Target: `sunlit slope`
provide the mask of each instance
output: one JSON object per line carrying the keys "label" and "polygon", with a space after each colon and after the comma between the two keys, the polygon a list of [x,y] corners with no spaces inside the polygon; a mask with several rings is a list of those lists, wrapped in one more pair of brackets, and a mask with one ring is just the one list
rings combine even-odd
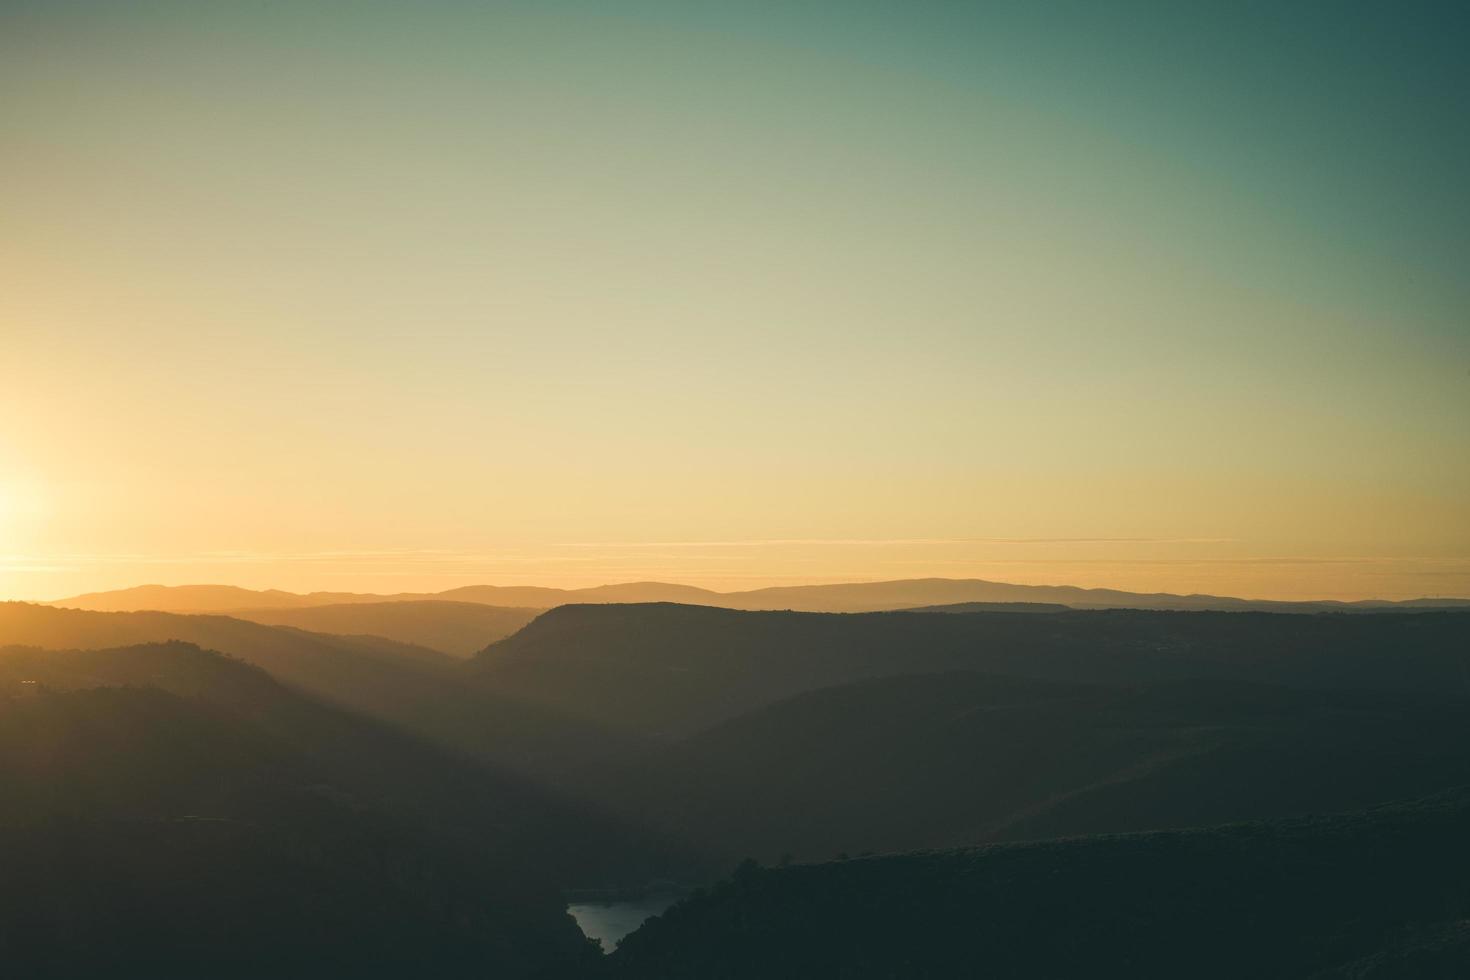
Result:
{"label": "sunlit slope", "polygon": [[100,611],[162,611],[199,613],[312,608],[322,606],[431,601],[461,602],[504,607],[511,609],[542,609],[573,602],[640,602],[663,601],[716,603],[722,594],[686,585],[646,582],[568,589],[533,586],[472,585],[431,593],[406,593],[384,594],[334,592],[292,593],[279,590],[254,590],[222,585],[141,586],[118,590],[85,594],[46,603],[53,606]]}
{"label": "sunlit slope", "polygon": [[156,612],[103,613],[18,603],[0,604],[0,643],[60,648],[108,647],[179,639],[230,655],[270,671],[276,678],[341,703],[367,708],[387,706],[408,696],[454,665],[451,658],[435,652],[375,638],[330,636],[257,624],[223,616],[182,615]]}
{"label": "sunlit slope", "polygon": [[532,620],[541,610],[445,600],[403,601],[355,603],[294,608],[242,609],[231,611],[233,617],[263,624],[289,626],[311,631],[346,635],[369,634],[432,649],[456,657],[469,657],[489,644],[513,633]]}
{"label": "sunlit slope", "polygon": [[145,585],[125,589],[82,594],[49,604],[69,608],[108,612],[126,612],[150,610],[187,613],[206,612],[226,612],[239,608],[264,607],[294,607],[309,604],[308,597],[275,589],[259,591],[224,585],[188,585],[178,586]]}
{"label": "sunlit slope", "polygon": [[840,976],[846,978],[1053,977],[1372,978],[1379,980],[1463,976],[1470,971],[1470,798],[1463,793],[1338,816],[1177,832],[1078,839],[899,855],[772,869],[749,869],[650,922],[625,940],[612,959],[613,975],[644,980],[691,977],[731,980]]}
{"label": "sunlit slope", "polygon": [[0,643],[62,648],[99,648],[179,639],[221,652],[268,671],[275,679],[327,701],[365,714],[476,757],[538,776],[557,771],[566,759],[593,759],[619,746],[621,740],[605,730],[540,706],[501,696],[468,674],[462,662],[443,654],[374,637],[324,635],[254,623],[228,617],[158,613],[102,613],[17,603],[0,604]]}

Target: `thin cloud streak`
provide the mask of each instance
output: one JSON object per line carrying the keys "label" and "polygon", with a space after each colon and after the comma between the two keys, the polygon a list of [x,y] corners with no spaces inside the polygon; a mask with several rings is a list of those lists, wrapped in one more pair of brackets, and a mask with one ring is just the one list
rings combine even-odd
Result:
{"label": "thin cloud streak", "polygon": [[[793,540],[756,542],[674,542],[609,545],[576,544],[564,546],[581,548],[604,547],[609,551],[601,555],[577,555],[432,551],[338,551],[293,553],[219,552],[173,555],[118,554],[0,555],[0,567],[13,570],[72,569],[89,565],[136,565],[140,566],[234,564],[315,563],[335,564],[462,565],[595,563],[617,560],[616,548],[755,546],[767,544],[911,544],[919,542],[888,539],[869,541],[850,540],[813,542]],[[1470,557],[1386,556],[1247,556],[1237,557],[1143,558],[924,558],[883,560],[885,565],[1015,565],[1038,564],[1167,565],[1215,564],[1219,565],[1408,564],[1457,567],[1470,566]],[[1184,543],[1189,539],[1044,539],[1048,543],[1120,542]],[[643,556],[682,561],[697,560],[718,561],[736,558],[730,555],[695,555],[675,553]],[[1042,543],[1042,539],[962,539],[967,542]],[[735,560],[748,561],[747,555]],[[818,561],[810,558],[793,560]]]}

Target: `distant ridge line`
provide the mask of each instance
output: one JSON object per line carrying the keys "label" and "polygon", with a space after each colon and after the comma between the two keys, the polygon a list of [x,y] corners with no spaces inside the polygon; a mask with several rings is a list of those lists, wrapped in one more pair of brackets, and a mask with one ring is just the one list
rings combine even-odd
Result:
{"label": "distant ridge line", "polygon": [[893,581],[780,586],[745,591],[721,592],[683,584],[652,582],[622,583],[576,589],[523,586],[470,585],[433,593],[374,594],[337,592],[294,593],[280,590],[254,590],[228,585],[144,585],[126,589],[89,593],[44,603],[52,606],[103,611],[228,612],[238,610],[286,609],[351,604],[417,601],[447,601],[540,610],[570,603],[676,602],[746,610],[785,610],[819,612],[861,612],[907,610],[934,612],[1002,611],[1001,607],[1060,606],[1078,609],[1118,609],[1310,612],[1419,611],[1470,610],[1470,598],[1422,598],[1403,600],[1261,600],[1199,594],[1138,593],[1102,588],[1002,583],[979,579],[924,578]]}

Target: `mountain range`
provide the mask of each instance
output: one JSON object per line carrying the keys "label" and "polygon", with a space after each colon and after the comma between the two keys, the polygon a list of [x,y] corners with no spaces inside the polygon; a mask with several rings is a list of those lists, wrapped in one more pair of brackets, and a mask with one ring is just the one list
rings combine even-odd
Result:
{"label": "mountain range", "polygon": [[294,609],[318,606],[424,600],[449,601],[540,610],[570,603],[632,603],[669,602],[749,610],[783,610],[825,612],[881,611],[973,603],[1053,603],[1081,609],[1112,608],[1287,612],[1443,609],[1470,609],[1470,598],[1423,598],[1399,601],[1271,601],[1204,595],[1182,595],[1043,585],[1021,585],[974,579],[925,579],[774,587],[725,593],[676,583],[640,582],[571,589],[518,586],[471,585],[434,593],[403,593],[388,595],[328,592],[301,594],[276,590],[256,591],[225,585],[145,586],[80,595],[54,601],[50,605],[99,611],[231,612],[241,610]]}
{"label": "mountain range", "polygon": [[623,745],[584,762],[561,760],[578,792],[636,825],[677,832],[700,853],[774,861],[787,852],[805,858],[865,850],[888,851],[1030,837],[1155,829],[1362,806],[1470,783],[1470,617],[1455,613],[1331,615],[1147,611],[985,612],[964,614],[751,612],[657,604],[563,606],[472,659],[465,671],[501,699],[578,721],[621,738]]}
{"label": "mountain range", "polygon": [[[413,973],[400,950],[422,943],[442,951],[438,974],[774,976],[813,952],[782,938],[785,914],[814,914],[821,942],[883,930],[863,917],[887,914],[892,944],[871,950],[878,973],[849,962],[851,976],[926,975],[887,958],[919,943],[936,951],[928,976],[966,975],[949,907],[1000,916],[973,884],[1055,871],[1087,898],[1073,913],[1092,917],[1130,855],[1146,865],[1126,916],[1199,939],[1211,915],[1240,915],[1236,904],[1202,905],[1200,920],[1146,901],[1149,886],[1172,896],[1189,876],[1218,876],[1235,853],[1261,878],[1237,884],[1239,895],[1277,887],[1258,839],[1286,841],[1286,862],[1340,860],[1338,828],[1366,828],[1358,816],[1281,826],[1280,822],[1428,797],[1470,784],[1470,614],[1415,606],[1338,612],[1076,609],[1057,603],[994,601],[880,612],[750,611],[680,603],[595,602],[534,611],[455,599],[341,602],[218,613],[111,612],[0,602],[0,786],[0,913],[24,931],[0,931],[0,954],[41,977],[64,935],[85,936],[54,969],[84,974],[121,949],[149,976],[230,974],[207,957],[230,947],[234,920],[317,969],[337,958],[363,976]],[[633,894],[660,881],[706,886],[744,857],[793,869],[743,873],[628,939],[628,951],[589,961],[557,893]],[[1370,943],[1322,959],[1314,946],[1252,946],[1285,976],[1302,962],[1360,972],[1360,959],[1459,955],[1451,901],[1398,920],[1380,903]],[[1143,941],[1057,930],[1058,941],[1120,969]],[[1066,894],[1025,879],[1007,934],[1021,937]],[[868,889],[847,930],[802,905],[850,884]],[[1251,830],[1200,831],[1181,848],[1175,830],[1263,820]],[[722,967],[700,960],[700,936],[722,946]],[[915,901],[933,906],[923,922],[889,911]],[[290,975],[288,969],[245,956],[240,970]],[[1373,816],[1362,840],[1397,847]],[[729,903],[759,882],[760,910]],[[760,923],[764,938],[732,939],[741,922]],[[831,858],[868,852],[901,856],[849,863]],[[229,895],[209,896],[213,880],[231,881]],[[1172,939],[1147,955],[1181,956]],[[94,909],[77,896],[118,895]],[[829,899],[836,917],[850,896]]]}

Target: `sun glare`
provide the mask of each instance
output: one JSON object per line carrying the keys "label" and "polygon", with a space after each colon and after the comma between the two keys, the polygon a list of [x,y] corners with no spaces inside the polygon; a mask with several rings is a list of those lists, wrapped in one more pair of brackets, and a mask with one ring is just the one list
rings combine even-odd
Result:
{"label": "sun glare", "polygon": [[15,476],[0,476],[0,552],[7,550],[26,529],[28,523],[38,520],[41,514],[42,497],[34,485]]}

